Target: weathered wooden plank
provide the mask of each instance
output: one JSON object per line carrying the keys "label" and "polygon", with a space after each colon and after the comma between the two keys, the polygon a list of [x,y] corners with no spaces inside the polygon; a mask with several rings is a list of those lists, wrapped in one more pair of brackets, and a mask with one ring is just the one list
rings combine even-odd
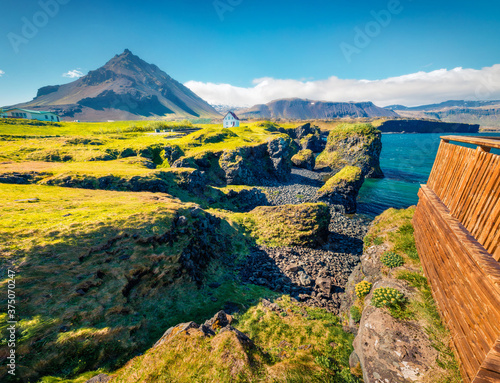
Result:
{"label": "weathered wooden plank", "polygon": [[481,369],[487,370],[498,373],[500,378],[500,338],[498,339],[497,339],[495,343],[486,357],[484,361],[481,366]]}
{"label": "weathered wooden plank", "polygon": [[[500,148],[500,138],[443,136],[427,185],[422,185],[419,194],[419,201],[413,221],[415,229],[415,237],[424,272],[428,279],[439,310],[452,335],[453,344],[459,360],[461,373],[467,383],[500,382],[500,262],[500,164],[500,156],[490,153],[490,148]],[[476,145],[476,150],[452,144],[448,141],[464,142]]]}
{"label": "weathered wooden plank", "polygon": [[[494,156],[491,164],[490,175],[488,183],[485,187],[485,192],[476,207],[476,219],[473,225],[468,228],[471,233],[478,241],[484,245],[484,240],[490,233],[488,230],[487,223],[492,214],[494,206],[500,199],[500,157]],[[486,233],[486,237],[483,237],[483,233]]]}
{"label": "weathered wooden plank", "polygon": [[442,140],[458,142],[467,143],[491,148],[495,148],[500,149],[500,140],[496,137],[482,137],[460,136],[442,136],[441,138]]}
{"label": "weathered wooden plank", "polygon": [[[445,321],[452,332],[454,345],[460,360],[462,374],[467,382],[478,376],[477,379],[490,379],[489,374],[482,371],[482,375],[477,375],[480,367],[490,353],[491,344],[497,340],[500,333],[500,266],[477,241],[458,220],[451,216],[449,209],[444,205],[433,191],[424,185],[419,192],[420,199],[414,219],[417,247],[422,260],[424,271],[430,282],[432,292]],[[491,356],[488,366],[495,366],[496,358]]]}
{"label": "weathered wooden plank", "polygon": [[[462,254],[458,238],[454,238],[454,234],[449,228],[443,217],[438,217],[444,212],[432,211],[431,215],[435,218],[433,228],[433,235],[437,234],[437,238],[447,238],[436,243],[439,253],[452,255],[447,257],[447,263],[444,269],[445,273],[440,276],[442,283],[449,281],[448,272],[453,275],[454,280],[460,280],[460,285],[451,282],[451,287],[454,291],[455,299],[451,298],[454,303],[453,310],[465,314],[455,319],[460,322],[464,334],[473,342],[471,347],[477,359],[483,358],[490,349],[490,345],[497,337],[497,331],[491,324],[489,320],[496,319],[500,320],[500,312],[492,313],[494,318],[487,318],[482,307],[478,307],[478,302],[487,302],[491,305],[500,305],[500,301],[489,296],[487,292],[491,287],[483,283],[484,277],[473,262],[467,258],[466,253]],[[440,207],[431,205],[427,209],[436,209]]]}
{"label": "weathered wooden plank", "polygon": [[479,362],[475,361],[471,350],[465,336],[461,336],[456,334],[464,334],[459,324],[456,320],[450,305],[454,300],[450,295],[450,290],[445,282],[446,278],[441,278],[439,270],[444,270],[446,266],[443,259],[439,253],[435,252],[436,243],[432,236],[433,231],[431,222],[426,214],[426,204],[424,201],[425,195],[420,200],[414,219],[415,223],[415,233],[417,241],[417,248],[422,257],[422,264],[431,286],[431,290],[440,312],[444,320],[452,334],[454,347],[459,357],[459,362],[462,375],[468,382],[477,370]]}

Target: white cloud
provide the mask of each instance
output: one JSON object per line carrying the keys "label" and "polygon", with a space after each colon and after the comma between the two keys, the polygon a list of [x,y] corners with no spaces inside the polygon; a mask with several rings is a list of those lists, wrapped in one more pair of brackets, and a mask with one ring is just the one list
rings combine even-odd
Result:
{"label": "white cloud", "polygon": [[371,101],[380,106],[399,104],[413,106],[440,102],[448,100],[500,100],[500,63],[477,70],[458,67],[451,70],[441,69],[429,72],[422,71],[406,75],[378,80],[368,80],[340,79],[334,76],[324,80],[312,81],[304,81],[268,78],[260,78],[253,81],[254,86],[246,88],[233,86],[229,84],[220,84],[189,81],[185,85],[201,97],[212,104],[245,105],[251,105],[269,102],[276,99],[297,97],[315,100],[344,102],[349,101]]}
{"label": "white cloud", "polygon": [[62,75],[63,77],[72,78],[79,78],[83,76],[84,75],[79,69],[75,69],[67,72]]}
{"label": "white cloud", "polygon": [[0,77],[4,75],[6,73],[4,71],[0,70]]}

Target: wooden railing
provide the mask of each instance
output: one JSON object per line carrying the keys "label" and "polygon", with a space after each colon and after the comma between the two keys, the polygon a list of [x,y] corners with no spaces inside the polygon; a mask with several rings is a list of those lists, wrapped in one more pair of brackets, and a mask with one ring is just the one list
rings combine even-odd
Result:
{"label": "wooden railing", "polygon": [[[434,297],[441,313],[450,330],[464,381],[477,383],[490,382],[500,382],[500,262],[500,167],[500,156],[490,153],[491,148],[500,148],[500,139],[477,137],[445,136],[442,141],[427,185],[422,185],[419,194],[419,202],[414,219],[416,243],[425,273],[430,283]],[[449,141],[461,142],[476,145],[475,149],[452,144]]]}

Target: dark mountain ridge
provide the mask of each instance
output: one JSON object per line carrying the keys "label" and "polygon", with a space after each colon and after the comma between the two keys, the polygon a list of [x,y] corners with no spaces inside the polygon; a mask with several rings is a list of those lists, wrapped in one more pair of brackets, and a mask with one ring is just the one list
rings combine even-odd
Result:
{"label": "dark mountain ridge", "polygon": [[500,100],[485,101],[450,100],[441,103],[411,107],[400,105],[391,105],[384,108],[388,110],[394,111],[403,117],[414,118],[434,119],[446,122],[473,124],[478,124],[484,127],[489,127],[496,128],[500,127]]}
{"label": "dark mountain ridge", "polygon": [[348,117],[354,118],[363,117],[398,117],[397,113],[377,106],[370,102],[337,102],[317,101],[295,98],[285,99],[276,100],[266,104],[259,104],[247,109],[243,109],[237,112],[241,117],[248,118],[278,118],[304,120],[307,119],[326,119]]}

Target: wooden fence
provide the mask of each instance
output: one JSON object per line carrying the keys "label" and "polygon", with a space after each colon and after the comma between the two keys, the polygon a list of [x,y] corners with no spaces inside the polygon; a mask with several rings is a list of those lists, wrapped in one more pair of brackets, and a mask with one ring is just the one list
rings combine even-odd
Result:
{"label": "wooden fence", "polygon": [[[464,381],[477,383],[490,382],[500,382],[500,262],[500,156],[490,153],[491,148],[500,148],[500,140],[492,138],[445,136],[442,141],[427,185],[422,185],[419,194],[419,202],[414,218],[415,234],[418,251],[435,299],[442,315],[450,330]],[[449,141],[462,142],[477,145],[475,149],[453,144]]]}

